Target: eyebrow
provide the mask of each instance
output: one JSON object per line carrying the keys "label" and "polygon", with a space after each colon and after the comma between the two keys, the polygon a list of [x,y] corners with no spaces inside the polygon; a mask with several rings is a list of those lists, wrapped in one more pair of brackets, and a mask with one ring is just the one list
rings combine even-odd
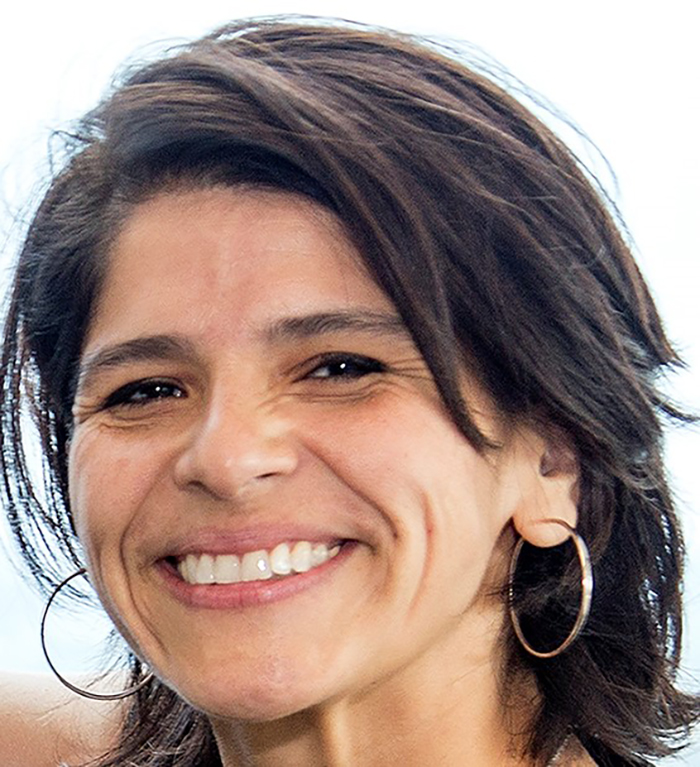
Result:
{"label": "eyebrow", "polygon": [[135,338],[107,347],[87,356],[81,361],[78,373],[76,392],[87,386],[91,380],[103,372],[120,366],[142,361],[173,360],[191,360],[197,357],[193,344],[182,336],[162,335],[155,335]]}
{"label": "eyebrow", "polygon": [[282,318],[273,322],[265,332],[266,339],[272,343],[306,339],[324,335],[347,331],[356,331],[373,335],[394,336],[398,339],[411,339],[410,334],[400,317],[394,314],[369,311],[334,311]]}
{"label": "eyebrow", "polygon": [[[284,317],[274,321],[264,329],[262,334],[267,343],[287,343],[345,331],[359,332],[379,336],[392,336],[399,340],[411,340],[411,335],[399,317],[395,314],[361,310],[349,311],[322,312],[299,316]],[[86,388],[94,378],[106,371],[125,365],[147,361],[192,361],[198,357],[194,344],[185,337],[176,335],[155,335],[135,338],[106,347],[86,356],[81,362],[78,373],[76,391]]]}

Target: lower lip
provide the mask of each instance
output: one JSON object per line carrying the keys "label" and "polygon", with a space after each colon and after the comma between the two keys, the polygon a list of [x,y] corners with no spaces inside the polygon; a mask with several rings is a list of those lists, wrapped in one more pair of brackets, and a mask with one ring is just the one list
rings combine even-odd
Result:
{"label": "lower lip", "polygon": [[338,554],[323,564],[303,573],[268,580],[221,584],[204,585],[190,584],[183,580],[171,564],[161,560],[158,566],[159,572],[171,594],[180,602],[190,607],[224,610],[240,609],[269,604],[293,597],[322,583],[347,559],[358,544],[354,542],[346,542],[342,546]]}

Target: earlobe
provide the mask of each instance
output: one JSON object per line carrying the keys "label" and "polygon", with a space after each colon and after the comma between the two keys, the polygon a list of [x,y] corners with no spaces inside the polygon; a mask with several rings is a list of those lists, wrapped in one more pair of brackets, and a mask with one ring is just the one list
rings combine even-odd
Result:
{"label": "earlobe", "polygon": [[566,526],[554,522],[558,520],[575,529],[577,521],[579,466],[575,452],[564,435],[559,433],[542,436],[530,431],[518,435],[517,459],[521,479],[519,483],[521,492],[512,516],[512,522],[518,534],[533,546],[548,547],[563,543],[570,536]]}

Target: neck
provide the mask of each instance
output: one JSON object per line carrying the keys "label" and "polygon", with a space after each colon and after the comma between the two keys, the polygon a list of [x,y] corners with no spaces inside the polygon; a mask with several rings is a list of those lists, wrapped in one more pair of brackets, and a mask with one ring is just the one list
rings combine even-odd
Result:
{"label": "neck", "polygon": [[[453,634],[414,662],[361,693],[349,694],[316,707],[270,722],[243,723],[226,720],[211,720],[225,767],[279,767],[377,767],[388,764],[416,765],[435,764],[478,764],[484,767],[503,767],[530,764],[520,757],[519,744],[513,734],[527,729],[528,712],[504,704],[499,683],[501,675],[500,654],[496,642],[485,651],[464,650],[481,646]],[[483,636],[498,636],[500,616],[485,612],[475,624],[473,615],[469,625]],[[521,696],[532,703],[534,693]]]}

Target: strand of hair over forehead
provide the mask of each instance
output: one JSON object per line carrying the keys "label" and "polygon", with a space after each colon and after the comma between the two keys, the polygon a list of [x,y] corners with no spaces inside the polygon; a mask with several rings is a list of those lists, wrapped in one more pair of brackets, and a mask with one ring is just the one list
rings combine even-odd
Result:
{"label": "strand of hair over forehead", "polygon": [[[268,53],[271,44],[270,38],[280,40],[286,43],[286,38],[284,32],[285,28],[272,30],[276,33],[276,37],[270,34],[270,30],[262,26],[255,27],[254,29],[262,29],[266,34],[264,44],[256,42],[252,42],[247,38],[250,33],[250,28],[242,24],[237,24],[230,27],[224,28],[224,32],[215,33],[209,40],[230,39],[239,43],[241,36],[246,35],[245,45],[249,46],[253,49],[261,45]],[[283,50],[278,53],[279,62],[286,68],[294,68],[294,64],[284,60]],[[265,74],[266,78],[275,78],[276,72],[270,72],[270,68],[261,63],[260,68]],[[249,72],[255,70],[256,62],[251,62],[246,59],[245,64],[245,68]],[[310,27],[306,34],[305,43],[317,33],[317,30]],[[285,86],[285,80],[281,75],[277,75],[276,85],[282,88]],[[343,168],[337,165],[332,170],[339,175],[343,175]],[[297,110],[300,104],[298,91],[297,94],[294,106]],[[254,90],[256,82],[254,76],[250,82],[251,91]],[[265,95],[263,90],[262,94],[256,92],[255,97],[264,99]],[[319,106],[318,102],[314,102],[311,106],[318,111]],[[361,38],[365,30],[359,30],[357,35]],[[515,152],[518,148],[514,146],[507,150]],[[245,78],[246,72],[239,72],[242,78]],[[668,349],[663,349],[663,355],[667,356]],[[626,359],[628,354],[623,354],[621,359]],[[337,34],[344,35],[344,29]],[[220,56],[220,51],[217,47],[217,56]],[[638,305],[642,306],[644,302],[640,301]],[[407,43],[412,45],[412,41],[408,40]],[[297,48],[294,53],[298,53]],[[275,105],[277,109],[280,105]],[[235,51],[239,54],[240,50]]]}

